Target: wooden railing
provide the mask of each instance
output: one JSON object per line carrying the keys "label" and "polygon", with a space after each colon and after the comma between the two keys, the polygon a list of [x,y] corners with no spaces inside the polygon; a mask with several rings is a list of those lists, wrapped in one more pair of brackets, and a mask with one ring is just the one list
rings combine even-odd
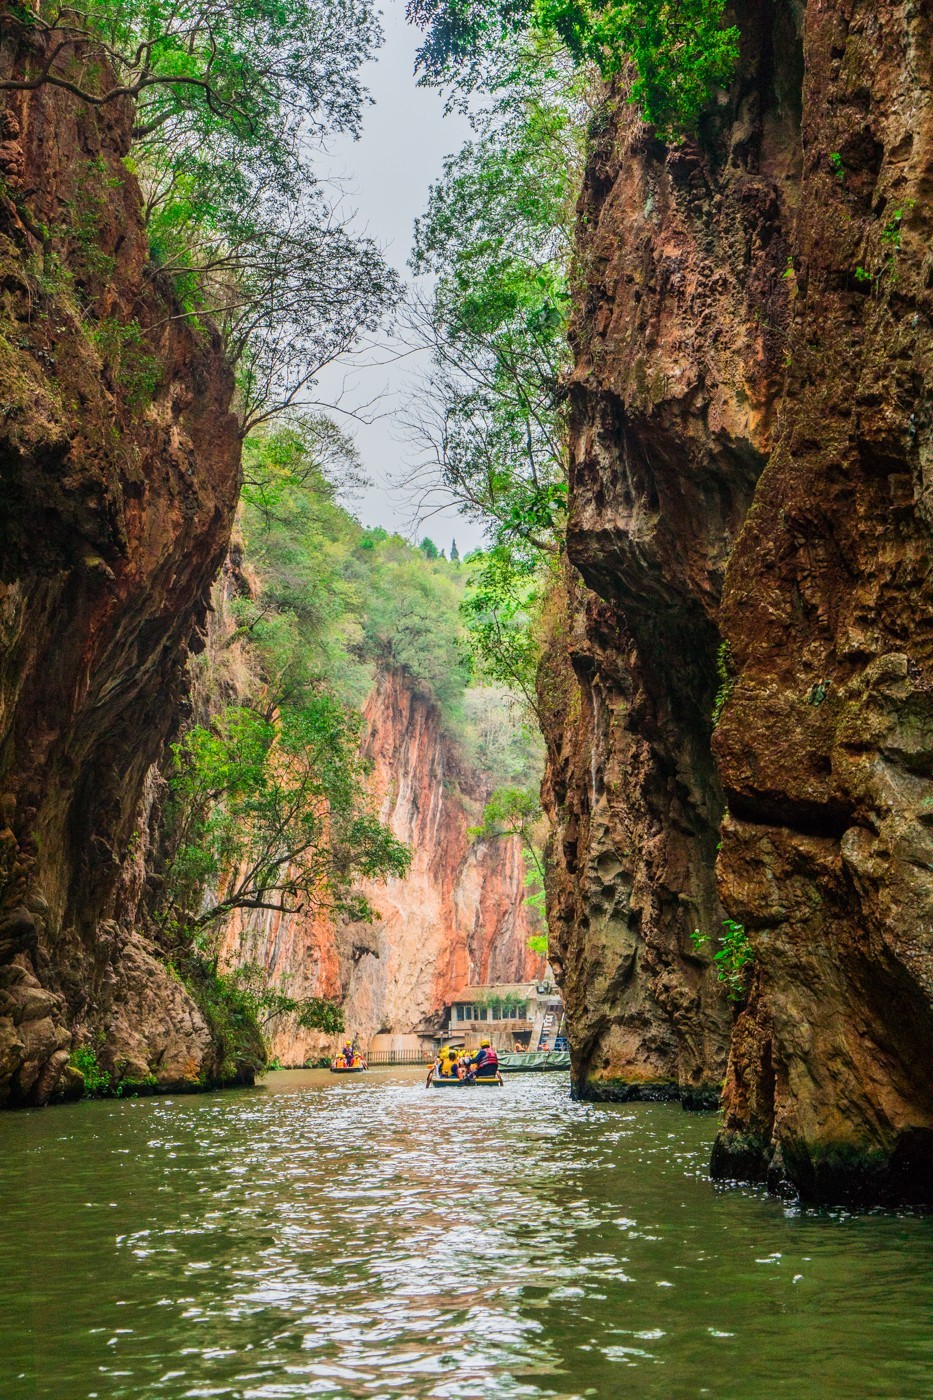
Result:
{"label": "wooden railing", "polygon": [[365,1056],[369,1066],[389,1066],[424,1065],[426,1069],[433,1061],[433,1054],[424,1051],[404,1049],[400,1050],[385,1050],[373,1051]]}

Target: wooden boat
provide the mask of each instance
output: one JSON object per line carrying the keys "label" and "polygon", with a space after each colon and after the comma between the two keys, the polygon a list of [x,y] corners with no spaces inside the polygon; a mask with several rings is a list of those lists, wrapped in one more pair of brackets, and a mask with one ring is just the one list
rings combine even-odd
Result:
{"label": "wooden boat", "polygon": [[437,1088],[456,1087],[460,1088],[470,1086],[501,1087],[497,1078],[469,1078],[459,1079],[453,1076],[449,1077],[434,1075],[431,1080],[432,1086]]}

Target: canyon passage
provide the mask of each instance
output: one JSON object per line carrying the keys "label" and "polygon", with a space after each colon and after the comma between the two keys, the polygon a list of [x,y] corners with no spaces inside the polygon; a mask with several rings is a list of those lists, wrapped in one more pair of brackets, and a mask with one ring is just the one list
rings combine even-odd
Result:
{"label": "canyon passage", "polygon": [[[0,1094],[1,1392],[21,1396],[427,1396],[802,1395],[911,1397],[929,1393],[933,1139],[933,12],[914,0],[415,1],[377,13],[371,0],[90,0],[82,11],[0,1]],[[452,1049],[468,1078],[424,1084]],[[496,1057],[503,1073],[480,1086],[465,1065]]]}

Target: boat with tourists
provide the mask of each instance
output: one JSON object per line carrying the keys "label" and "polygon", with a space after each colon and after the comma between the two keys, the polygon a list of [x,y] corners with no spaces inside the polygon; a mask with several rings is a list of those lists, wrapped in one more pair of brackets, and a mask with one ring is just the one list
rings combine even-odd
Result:
{"label": "boat with tourists", "polygon": [[331,1062],[330,1067],[330,1073],[341,1074],[360,1073],[368,1069],[367,1063],[355,1046],[347,1043]]}
{"label": "boat with tourists", "polygon": [[464,1087],[475,1085],[502,1087],[502,1082],[497,1051],[492,1047],[489,1038],[484,1038],[475,1055],[444,1045],[427,1073],[426,1087]]}

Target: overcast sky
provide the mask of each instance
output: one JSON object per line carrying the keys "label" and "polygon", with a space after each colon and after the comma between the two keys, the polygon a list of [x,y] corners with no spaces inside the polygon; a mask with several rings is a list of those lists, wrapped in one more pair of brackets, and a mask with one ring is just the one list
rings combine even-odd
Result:
{"label": "overcast sky", "polygon": [[[369,234],[382,248],[388,261],[407,279],[414,219],[425,210],[429,186],[440,174],[444,157],[457,149],[470,134],[465,117],[443,114],[443,100],[436,91],[417,87],[412,71],[420,34],[404,20],[404,0],[387,0],[383,12],[384,43],[375,61],[365,67],[363,77],[376,103],[366,110],[362,139],[341,141],[332,147],[331,166],[343,189],[345,209],[356,212],[354,227]],[[394,483],[415,451],[404,440],[400,418],[422,357],[391,360],[391,348],[377,357],[389,362],[353,372],[335,370],[322,377],[319,393],[323,400],[343,394],[342,404],[349,409],[379,396],[379,404],[366,409],[366,416],[380,413],[371,424],[333,415],[356,439],[371,486],[348,503],[365,524],[432,538],[447,552],[454,537],[461,553],[482,543],[482,530],[448,507],[415,528],[413,504]]]}

